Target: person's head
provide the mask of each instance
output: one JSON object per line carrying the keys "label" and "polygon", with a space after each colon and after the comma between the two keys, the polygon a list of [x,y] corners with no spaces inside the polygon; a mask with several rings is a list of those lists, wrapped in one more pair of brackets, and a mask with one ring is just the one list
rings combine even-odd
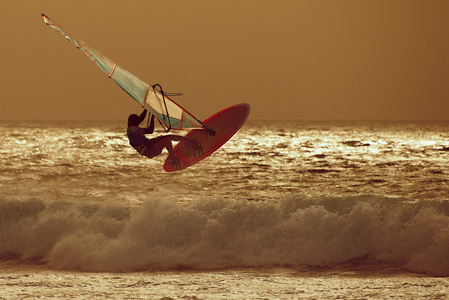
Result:
{"label": "person's head", "polygon": [[139,124],[139,116],[135,114],[131,114],[128,118],[128,126],[138,126]]}

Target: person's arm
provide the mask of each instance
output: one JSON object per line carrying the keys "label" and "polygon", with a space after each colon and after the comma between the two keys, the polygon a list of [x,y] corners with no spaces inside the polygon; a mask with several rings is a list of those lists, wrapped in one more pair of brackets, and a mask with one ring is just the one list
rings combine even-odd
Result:
{"label": "person's arm", "polygon": [[145,108],[144,110],[140,115],[138,119],[138,124],[140,124],[143,120],[144,122],[146,115],[147,111]]}
{"label": "person's arm", "polygon": [[155,116],[153,113],[151,116],[151,119],[149,127],[145,128],[144,130],[144,134],[152,134],[154,131],[154,122]]}

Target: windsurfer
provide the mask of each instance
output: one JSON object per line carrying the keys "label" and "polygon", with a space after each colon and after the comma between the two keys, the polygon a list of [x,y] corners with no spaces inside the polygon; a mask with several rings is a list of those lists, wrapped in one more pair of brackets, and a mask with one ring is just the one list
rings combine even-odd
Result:
{"label": "windsurfer", "polygon": [[150,139],[146,138],[144,134],[152,134],[154,131],[154,122],[155,116],[151,115],[150,125],[146,128],[139,127],[140,123],[145,120],[147,110],[145,109],[139,116],[135,114],[131,114],[128,119],[127,135],[131,146],[137,150],[142,156],[152,158],[161,154],[163,149],[166,148],[169,153],[168,160],[173,166],[174,170],[180,168],[180,161],[174,152],[172,144],[172,141],[182,141],[191,144],[197,154],[195,155],[202,155],[202,150],[201,143],[194,139],[176,135],[165,135]]}

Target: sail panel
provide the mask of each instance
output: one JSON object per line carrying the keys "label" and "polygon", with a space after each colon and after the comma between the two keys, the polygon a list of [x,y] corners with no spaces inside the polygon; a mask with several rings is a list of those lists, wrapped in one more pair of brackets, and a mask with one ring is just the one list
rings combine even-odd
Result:
{"label": "sail panel", "polygon": [[[118,65],[117,65],[111,77],[115,82],[141,105],[143,106],[145,98],[149,85]],[[151,111],[155,109],[151,109]]]}
{"label": "sail panel", "polygon": [[42,15],[46,24],[61,33],[67,40],[71,42],[87,56],[94,63],[105,73],[112,79],[125,91],[140,104],[156,116],[167,128],[174,129],[183,129],[204,128],[203,124],[191,114],[168,97],[164,95],[159,91],[151,87],[146,83],[114,62],[103,55],[80,39],[68,32],[58,24],[43,14]]}
{"label": "sail panel", "polygon": [[170,127],[179,129],[190,128],[201,128],[203,125],[195,118],[172,100],[168,96],[164,95],[159,91],[150,87],[145,102],[150,107],[154,108],[157,113],[161,114],[163,119],[164,119],[164,123],[168,123]]}

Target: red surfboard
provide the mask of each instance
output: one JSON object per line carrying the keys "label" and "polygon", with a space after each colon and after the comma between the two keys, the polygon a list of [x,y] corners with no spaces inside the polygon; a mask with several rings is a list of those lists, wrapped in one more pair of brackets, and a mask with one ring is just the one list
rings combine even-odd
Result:
{"label": "red surfboard", "polygon": [[210,128],[215,131],[215,135],[210,135],[206,129],[195,129],[190,131],[185,137],[193,138],[201,142],[203,153],[198,157],[195,156],[191,145],[183,142],[179,142],[174,149],[175,153],[180,160],[180,167],[175,170],[170,162],[166,160],[163,167],[166,172],[171,172],[184,169],[202,160],[210,155],[218,149],[224,144],[239,130],[246,120],[250,111],[250,106],[247,104],[239,104],[226,108],[210,117],[203,122],[206,125]]}

